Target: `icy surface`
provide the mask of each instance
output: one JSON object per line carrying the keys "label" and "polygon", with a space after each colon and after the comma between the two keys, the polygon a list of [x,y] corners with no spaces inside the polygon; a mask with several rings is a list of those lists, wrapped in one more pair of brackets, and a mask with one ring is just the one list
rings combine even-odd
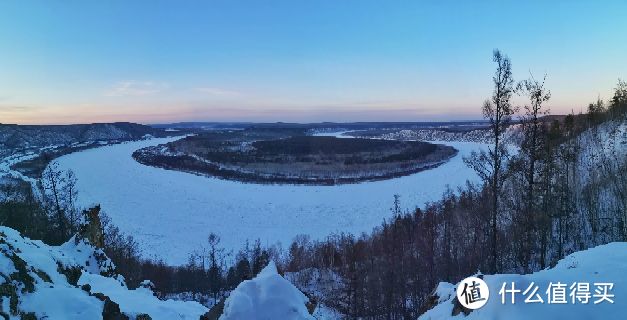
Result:
{"label": "icy surface", "polygon": [[323,238],[334,232],[360,233],[369,231],[390,216],[394,194],[399,194],[402,206],[407,209],[423,206],[425,202],[438,200],[449,184],[453,188],[465,184],[467,179],[477,181],[477,175],[463,163],[462,157],[485,145],[469,142],[443,142],[459,150],[458,155],[437,168],[390,180],[333,186],[261,185],[222,180],[147,166],[137,163],[131,156],[134,150],[171,141],[177,138],[162,138],[120,144],[82,151],[61,157],[57,161],[61,169],[73,169],[78,179],[78,202],[84,206],[100,203],[103,209],[121,230],[136,237],[147,257],[157,256],[172,264],[186,264],[188,254],[204,245],[208,234],[214,232],[221,236],[223,245],[229,249],[240,249],[246,240],[261,239],[263,244],[273,244],[280,241],[285,248],[297,234],[308,234],[313,238]]}
{"label": "icy surface", "polygon": [[[571,254],[562,260],[552,269],[547,269],[527,275],[509,274],[486,275],[484,278],[490,290],[490,297],[486,305],[466,316],[462,313],[452,317],[453,299],[457,299],[454,292],[455,286],[444,283],[438,287],[438,294],[448,299],[440,299],[439,304],[421,316],[420,320],[455,319],[480,319],[484,320],[497,319],[520,320],[535,319],[624,319],[627,308],[627,279],[625,275],[627,271],[627,243],[622,242],[608,244]],[[550,304],[546,292],[550,282],[554,284],[559,282],[566,285],[566,304]],[[586,304],[576,299],[576,303],[572,303],[570,286],[576,282],[590,284],[590,298]],[[615,303],[605,301],[595,304],[599,299],[594,283],[612,283],[614,288],[608,292],[615,296],[611,298]],[[502,304],[499,292],[503,283],[507,283],[507,288],[511,290],[511,282],[515,282],[515,288],[522,291],[515,296],[515,303],[511,305],[511,295],[506,295],[506,304]],[[527,296],[522,294],[532,282],[539,288],[537,292],[545,303],[525,303],[524,300],[534,291],[529,291]]]}
{"label": "icy surface", "polygon": [[275,264],[271,261],[254,279],[245,281],[239,284],[226,300],[223,315],[218,319],[223,320],[256,319],[308,320],[314,319],[308,312],[305,304],[309,301],[304,294],[288,281],[278,274]]}

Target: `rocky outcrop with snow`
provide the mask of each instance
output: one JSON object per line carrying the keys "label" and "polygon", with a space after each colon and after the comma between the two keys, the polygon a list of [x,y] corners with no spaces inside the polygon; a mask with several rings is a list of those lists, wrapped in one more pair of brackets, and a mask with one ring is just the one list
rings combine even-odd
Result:
{"label": "rocky outcrop with snow", "polygon": [[197,319],[208,310],[199,303],[168,300],[163,301],[154,296],[149,287],[141,287],[132,291],[127,287],[123,278],[115,273],[115,267],[102,250],[96,248],[84,240],[74,238],[60,246],[49,246],[40,241],[24,238],[15,230],[5,227],[0,227],[0,315],[5,319],[193,319]]}
{"label": "rocky outcrop with snow", "polygon": [[262,319],[303,320],[315,319],[309,313],[306,305],[310,300],[290,282],[278,274],[275,264],[272,261],[268,266],[261,271],[254,279],[242,282],[230,295],[225,302],[224,311],[219,320]]}
{"label": "rocky outcrop with snow", "polygon": [[[456,307],[456,285],[441,283],[435,292],[432,300],[438,303],[418,319],[425,320],[450,319],[506,319],[511,320],[522,319],[624,319],[627,307],[627,243],[621,242],[603,245],[587,250],[574,253],[561,260],[555,267],[526,275],[508,274],[485,275],[483,279],[487,284],[490,290],[489,300],[485,306],[466,314]],[[504,295],[504,304],[500,292],[504,283],[509,291],[513,281],[515,290],[521,290],[514,294],[514,304],[511,303],[512,296],[509,292]],[[607,284],[612,286],[607,292],[603,288],[608,286],[599,284]],[[557,296],[564,288],[564,296]],[[603,294],[610,300],[602,300]],[[585,284],[581,288],[578,284]],[[584,287],[587,283],[589,288]]]}

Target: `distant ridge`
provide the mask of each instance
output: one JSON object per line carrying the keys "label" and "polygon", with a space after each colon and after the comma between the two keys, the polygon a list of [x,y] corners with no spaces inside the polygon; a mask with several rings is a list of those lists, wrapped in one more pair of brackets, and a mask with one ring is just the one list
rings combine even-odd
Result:
{"label": "distant ridge", "polygon": [[306,123],[284,122],[263,123],[245,122],[184,122],[157,124],[150,125],[151,127],[164,129],[168,128],[175,129],[236,129],[259,128],[293,128],[316,129],[323,129],[340,128],[354,130],[360,130],[370,128],[399,128],[403,129],[424,128],[430,128],[450,125],[480,127],[485,126],[486,120],[466,120],[464,121],[451,121],[405,122],[328,122]]}
{"label": "distant ridge", "polygon": [[33,147],[55,145],[62,145],[89,141],[112,140],[130,140],[142,138],[146,135],[159,136],[164,135],[164,131],[160,129],[140,124],[125,122],[116,122],[114,123],[100,123],[84,124],[62,125],[32,125],[0,124],[0,146],[8,148],[16,148]]}

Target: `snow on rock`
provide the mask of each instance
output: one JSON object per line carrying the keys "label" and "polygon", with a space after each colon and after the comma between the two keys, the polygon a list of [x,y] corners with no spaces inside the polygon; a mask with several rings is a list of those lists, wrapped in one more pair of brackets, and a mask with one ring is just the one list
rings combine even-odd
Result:
{"label": "snow on rock", "polygon": [[102,250],[94,247],[85,241],[73,238],[61,246],[49,246],[40,241],[22,237],[16,230],[0,226],[0,315],[7,319],[16,319],[34,316],[38,319],[103,319],[103,309],[106,305],[119,307],[120,312],[132,318],[140,314],[148,314],[153,319],[197,319],[208,310],[197,302],[163,301],[156,298],[148,288],[131,290],[127,288],[123,278],[115,273],[115,267]]}
{"label": "snow on rock", "polygon": [[444,282],[440,282],[442,283],[439,283],[434,292],[434,296],[438,297],[437,303],[441,303],[445,301],[450,299],[453,295],[454,298],[455,288],[456,287],[452,284]]}
{"label": "snow on rock", "polygon": [[79,286],[89,284],[92,292],[98,292],[102,293],[118,304],[121,311],[128,315],[149,314],[153,320],[160,319],[166,320],[173,319],[197,319],[208,310],[207,308],[196,302],[191,302],[172,300],[159,300],[150,289],[142,287],[132,290],[128,289],[124,283],[120,282],[113,278],[87,273],[83,273],[78,281]]}
{"label": "snow on rock", "polygon": [[[441,283],[435,293],[439,296],[438,304],[420,317],[421,320],[453,319],[506,319],[511,320],[522,319],[623,319],[627,306],[627,243],[622,242],[603,245],[587,250],[574,253],[564,258],[555,267],[526,275],[508,274],[485,275],[483,279],[487,284],[490,290],[490,297],[486,305],[479,309],[472,311],[466,317],[463,311],[453,316],[454,303],[457,298],[455,294],[456,286],[446,283]],[[559,283],[566,285],[566,304],[548,303],[547,290],[550,284]],[[585,304],[576,299],[572,302],[570,286],[574,283],[589,283],[590,300]],[[594,304],[601,298],[594,283],[612,283],[613,287],[610,291],[612,303],[605,301]],[[507,283],[507,289],[511,289],[512,281],[515,285],[515,290],[522,290],[515,295],[515,303],[511,304],[511,293],[505,296],[505,304],[502,304],[500,292],[503,283]],[[533,283],[538,287],[537,293],[545,303],[525,303],[525,299],[531,296],[533,289],[523,296],[523,292]]]}
{"label": "snow on rock", "polygon": [[274,319],[291,320],[314,319],[309,313],[306,306],[308,298],[287,280],[278,274],[275,264],[271,261],[254,279],[242,282],[230,295],[226,300],[223,315],[218,319],[222,320],[257,319]]}

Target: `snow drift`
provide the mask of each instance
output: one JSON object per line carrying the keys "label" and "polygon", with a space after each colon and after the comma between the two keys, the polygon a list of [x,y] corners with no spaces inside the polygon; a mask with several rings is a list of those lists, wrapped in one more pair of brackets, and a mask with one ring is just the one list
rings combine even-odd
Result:
{"label": "snow drift", "polygon": [[297,320],[314,319],[309,313],[306,306],[309,300],[303,293],[298,290],[295,286],[278,274],[275,264],[271,261],[254,279],[242,282],[230,295],[226,300],[223,315],[218,319],[222,320],[257,319],[270,319]]}
{"label": "snow drift", "polygon": [[[490,298],[486,305],[465,315],[464,312],[454,312],[454,306],[457,299],[455,294],[456,286],[448,283],[441,283],[435,291],[433,297],[437,304],[418,319],[425,320],[450,319],[506,319],[510,320],[522,319],[623,319],[627,309],[627,256],[627,243],[620,242],[603,245],[587,250],[574,253],[559,261],[556,267],[525,275],[507,274],[485,275],[484,279],[490,290]],[[550,283],[556,283],[566,284],[566,303],[549,303],[546,290]],[[574,283],[590,283],[590,296],[587,303],[571,295],[570,286]],[[595,283],[613,283],[613,288],[608,292],[613,303],[606,300],[596,303],[600,298],[601,293],[596,291]],[[515,282],[515,289],[522,290],[515,295],[515,303],[511,304],[511,294],[505,294],[505,304],[502,303],[500,291],[504,282],[507,289],[511,289],[511,282]],[[525,299],[531,295],[534,300],[538,298],[531,290],[527,295],[522,294],[532,283],[540,289],[536,292],[542,299],[544,303],[525,303]]]}

